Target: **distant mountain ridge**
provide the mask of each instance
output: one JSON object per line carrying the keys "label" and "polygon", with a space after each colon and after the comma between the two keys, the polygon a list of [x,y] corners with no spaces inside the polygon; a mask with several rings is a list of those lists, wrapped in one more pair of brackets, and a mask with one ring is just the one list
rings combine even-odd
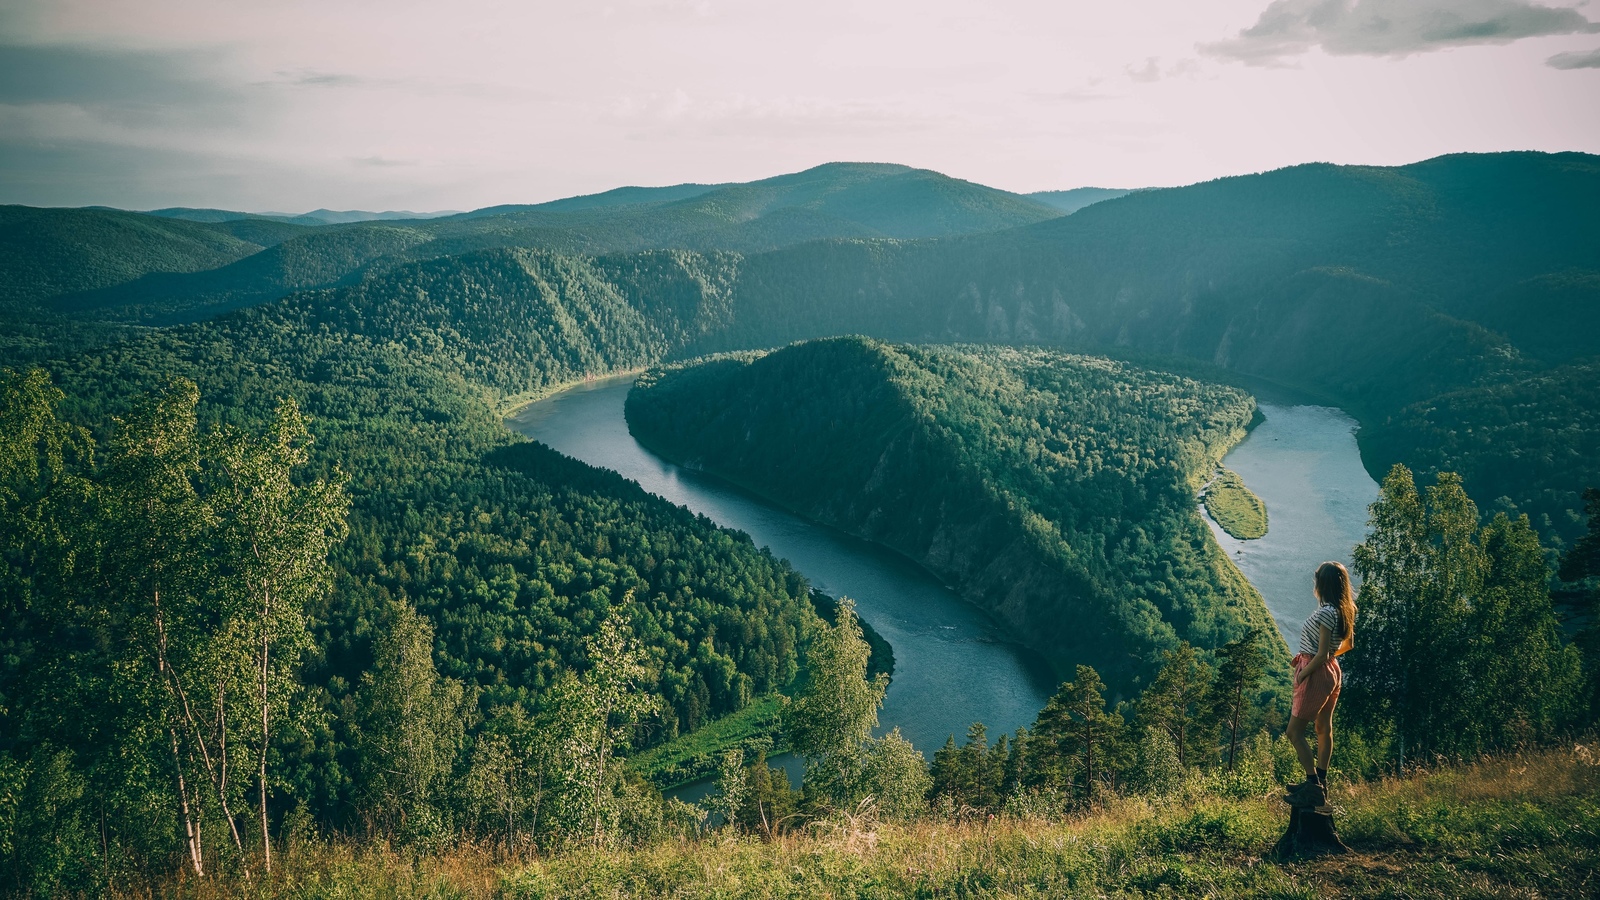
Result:
{"label": "distant mountain ridge", "polygon": [[[273,250],[262,259],[188,276],[170,268],[151,268],[122,279],[54,293],[58,307],[77,313],[97,310],[124,320],[155,324],[192,320],[281,297],[292,291],[348,283],[370,270],[501,247],[523,247],[572,254],[597,254],[665,249],[760,252],[821,239],[908,239],[965,234],[1037,223],[1060,215],[1058,210],[1024,197],[921,169],[889,164],[830,163],[800,172],[743,184],[627,188],[536,205],[496,207],[438,218],[326,224],[255,241]],[[294,222],[253,217],[198,223],[222,230],[296,227]],[[95,216],[135,215],[110,211],[58,210],[58,217],[82,216],[87,228]],[[228,212],[188,210],[184,214],[217,220]],[[275,261],[273,257],[294,257],[292,266]]]}
{"label": "distant mountain ridge", "polygon": [[1083,187],[1065,190],[1031,192],[1023,196],[1058,209],[1064,213],[1069,214],[1096,203],[1120,197],[1132,193],[1133,189],[1114,189],[1094,187]]}
{"label": "distant mountain ridge", "polygon": [[373,221],[428,219],[457,215],[459,211],[414,212],[405,210],[372,212],[359,210],[337,211],[324,208],[301,214],[278,212],[245,212],[207,208],[174,207],[145,211],[148,215],[200,222],[217,223],[256,218],[277,220],[302,225],[326,225]]}

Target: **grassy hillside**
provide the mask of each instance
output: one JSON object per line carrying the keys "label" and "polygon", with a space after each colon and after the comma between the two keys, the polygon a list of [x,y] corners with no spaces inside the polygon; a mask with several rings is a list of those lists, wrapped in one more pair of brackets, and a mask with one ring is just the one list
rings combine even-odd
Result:
{"label": "grassy hillside", "polygon": [[712,835],[628,852],[581,851],[526,861],[468,849],[444,856],[415,856],[369,845],[295,843],[272,880],[247,885],[237,880],[169,883],[154,896],[200,900],[243,893],[263,897],[348,896],[500,898],[659,897],[786,898],[1158,896],[1185,897],[1406,897],[1424,900],[1497,900],[1504,897],[1580,897],[1594,894],[1600,841],[1591,825],[1600,814],[1600,779],[1589,747],[1497,759],[1334,789],[1334,801],[1346,811],[1339,828],[1355,854],[1284,864],[1266,858],[1288,815],[1276,798],[1223,799],[1213,796],[1119,801],[1071,819],[1015,818],[892,825],[860,819],[827,829],[786,834],[773,841]]}
{"label": "grassy hillside", "polygon": [[799,344],[759,358],[741,357],[651,372],[632,390],[626,406],[630,429],[643,443],[671,459],[730,478],[813,518],[899,550],[922,563],[1000,619],[1069,674],[1076,663],[1092,664],[1120,691],[1127,691],[1180,639],[1211,649],[1268,620],[1261,599],[1222,556],[1194,509],[1194,492],[1224,452],[1243,435],[1255,406],[1245,393],[1097,359],[1043,351],[891,346],[858,337]]}

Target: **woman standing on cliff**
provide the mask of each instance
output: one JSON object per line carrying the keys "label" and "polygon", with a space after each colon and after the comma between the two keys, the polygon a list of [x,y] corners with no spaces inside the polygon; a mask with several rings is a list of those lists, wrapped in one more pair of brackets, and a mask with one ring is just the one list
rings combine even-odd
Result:
{"label": "woman standing on cliff", "polygon": [[[1314,574],[1314,594],[1320,604],[1302,626],[1297,653],[1292,662],[1294,676],[1293,703],[1288,735],[1306,775],[1304,783],[1289,787],[1287,802],[1297,806],[1320,806],[1326,802],[1326,776],[1333,745],[1332,717],[1342,685],[1342,670],[1336,658],[1352,648],[1356,613],[1349,573],[1343,564],[1330,561],[1320,565]],[[1317,745],[1314,756],[1305,736],[1306,727],[1315,722]]]}

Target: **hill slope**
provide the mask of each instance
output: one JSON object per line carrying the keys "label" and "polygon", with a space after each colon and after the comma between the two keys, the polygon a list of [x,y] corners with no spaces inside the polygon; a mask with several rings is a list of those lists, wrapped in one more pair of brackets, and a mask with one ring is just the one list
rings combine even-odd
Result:
{"label": "hill slope", "polygon": [[[1585,328],[1600,300],[1600,222],[1589,211],[1600,205],[1600,158],[1579,154],[1522,154],[1446,157],[1392,169],[1311,165],[1173,189],[1140,191],[1049,221],[1000,233],[900,244],[839,241],[801,245],[751,257],[742,268],[730,330],[697,350],[735,349],[843,333],[862,333],[893,340],[1046,343],[1082,350],[1175,357],[1301,387],[1350,409],[1367,426],[1417,418],[1437,396],[1466,389],[1510,390],[1537,398],[1549,364],[1600,354],[1600,330]],[[1554,451],[1509,498],[1538,517],[1549,515],[1556,531],[1573,531],[1583,485],[1600,482],[1600,461],[1579,451],[1592,438],[1567,431],[1550,436]],[[1393,461],[1421,462],[1407,454],[1423,436],[1397,433],[1367,465],[1380,474]],[[1493,469],[1517,451],[1501,444],[1477,462],[1451,461],[1449,467]],[[1441,424],[1458,433],[1475,426],[1464,418]]]}
{"label": "hill slope", "polygon": [[152,272],[195,272],[220,267],[261,250],[264,245],[241,239],[222,227],[118,211],[83,209],[44,209],[5,205],[0,208],[0,302],[37,301],[67,293],[122,283]]}
{"label": "hill slope", "polygon": [[1255,406],[1245,393],[1097,359],[1040,351],[891,346],[858,337],[796,345],[756,359],[736,358],[650,373],[631,391],[626,408],[631,431],[656,453],[741,483],[807,516],[901,551],[938,574],[1069,673],[1077,662],[1095,665],[1115,688],[1126,691],[1179,639],[1213,649],[1256,624],[1273,634],[1263,602],[1219,551],[1195,509],[1194,491],[1222,454],[1243,435]]}
{"label": "hill slope", "polygon": [[[330,286],[355,279],[365,270],[504,247],[534,248],[569,254],[600,254],[670,248],[757,252],[825,238],[905,238],[968,233],[1040,222],[1060,214],[1053,208],[1016,195],[902,165],[829,164],[806,171],[745,184],[633,188],[531,206],[501,206],[454,216],[392,224],[372,222],[304,229],[291,239],[261,240],[272,251],[228,267],[229,259],[183,269],[151,268],[117,279],[36,290],[38,298],[59,297],[60,308],[71,313],[92,311],[118,319],[156,324],[199,318],[281,297],[296,290]],[[222,221],[202,227],[222,232],[295,227],[261,218]],[[215,219],[221,211],[178,211]],[[193,275],[161,274],[135,280],[139,274],[182,272]],[[140,218],[137,214],[106,212],[107,216]],[[176,224],[180,220],[151,216],[162,224]],[[77,251],[63,247],[55,252],[68,256]]]}

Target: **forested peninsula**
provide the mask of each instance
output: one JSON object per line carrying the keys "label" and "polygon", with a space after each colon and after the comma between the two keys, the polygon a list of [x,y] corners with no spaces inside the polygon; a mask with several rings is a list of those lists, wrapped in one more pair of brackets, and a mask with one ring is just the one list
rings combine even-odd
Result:
{"label": "forested peninsula", "polygon": [[922,564],[1001,620],[1068,674],[1077,663],[1093,665],[1119,695],[1129,695],[1180,640],[1212,650],[1256,627],[1271,634],[1279,666],[1287,659],[1261,599],[1220,551],[1195,509],[1195,491],[1252,420],[1255,401],[1242,391],[1096,358],[1033,349],[889,345],[863,337],[806,342],[762,356],[743,355],[646,373],[628,396],[627,417],[635,437],[664,457],[733,480],[812,518],[899,550]]}

